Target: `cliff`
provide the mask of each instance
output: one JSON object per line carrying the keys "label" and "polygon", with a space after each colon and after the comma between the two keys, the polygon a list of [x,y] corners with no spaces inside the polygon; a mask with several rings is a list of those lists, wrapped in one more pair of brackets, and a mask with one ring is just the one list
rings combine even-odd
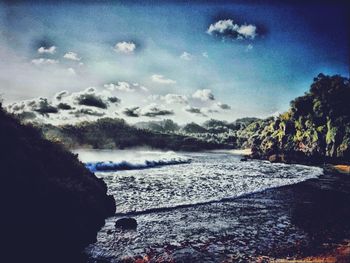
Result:
{"label": "cliff", "polygon": [[41,133],[31,126],[21,124],[11,116],[3,111],[0,103],[0,182],[0,193],[1,217],[0,221],[2,244],[2,259],[6,258],[5,262],[78,262],[79,255],[82,249],[96,239],[96,233],[104,224],[104,219],[115,213],[115,202],[113,197],[107,195],[107,188],[104,182],[86,169],[76,156],[65,150],[60,146],[41,137]]}

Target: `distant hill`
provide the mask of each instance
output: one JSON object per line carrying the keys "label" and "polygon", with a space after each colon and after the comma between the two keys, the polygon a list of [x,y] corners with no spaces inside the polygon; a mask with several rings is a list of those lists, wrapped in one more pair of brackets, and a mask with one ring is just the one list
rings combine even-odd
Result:
{"label": "distant hill", "polygon": [[73,125],[56,126],[45,124],[39,126],[45,137],[53,141],[60,142],[71,148],[86,147],[101,149],[121,149],[135,147],[148,147],[158,149],[182,151],[195,151],[230,148],[230,145],[222,143],[206,141],[201,139],[185,135],[168,132],[162,130],[158,131],[158,126],[156,130],[144,129],[140,129],[127,124],[123,119],[102,118],[96,121],[90,122],[84,122]]}
{"label": "distant hill", "polygon": [[232,148],[239,148],[250,147],[247,143],[247,139],[250,135],[246,135],[244,129],[252,123],[260,121],[260,119],[252,117],[245,118],[238,119],[234,122],[228,122],[220,120],[211,119],[207,121],[202,124],[192,122],[181,126],[175,123],[171,120],[166,120],[155,122],[144,122],[135,124],[135,126],[144,129],[152,131],[165,133],[170,134],[174,134],[187,136],[199,139],[203,141],[219,144],[223,144],[228,145]]}

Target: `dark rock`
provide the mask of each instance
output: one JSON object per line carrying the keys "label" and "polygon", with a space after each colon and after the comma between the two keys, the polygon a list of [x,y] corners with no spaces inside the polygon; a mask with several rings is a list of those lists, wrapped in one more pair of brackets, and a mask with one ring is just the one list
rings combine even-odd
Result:
{"label": "dark rock", "polygon": [[247,161],[249,160],[245,157],[243,157],[239,160],[243,162]]}
{"label": "dark rock", "polygon": [[132,218],[122,218],[118,220],[117,220],[115,224],[116,229],[117,228],[126,229],[136,229],[137,227],[137,223],[136,219]]}
{"label": "dark rock", "polygon": [[273,163],[280,162],[281,160],[280,156],[276,154],[273,154],[269,156],[268,159],[269,161]]}

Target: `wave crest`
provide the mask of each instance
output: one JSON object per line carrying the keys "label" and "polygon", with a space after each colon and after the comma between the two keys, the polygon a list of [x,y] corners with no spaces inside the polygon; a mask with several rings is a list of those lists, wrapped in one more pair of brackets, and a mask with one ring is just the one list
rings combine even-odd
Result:
{"label": "wave crest", "polygon": [[89,170],[93,172],[100,171],[109,171],[132,170],[137,170],[142,169],[153,168],[167,165],[171,165],[186,164],[191,162],[191,160],[187,158],[175,157],[167,159],[151,160],[145,160],[142,162],[135,163],[128,161],[123,160],[123,161],[118,162],[108,161],[90,162],[86,162],[85,165]]}

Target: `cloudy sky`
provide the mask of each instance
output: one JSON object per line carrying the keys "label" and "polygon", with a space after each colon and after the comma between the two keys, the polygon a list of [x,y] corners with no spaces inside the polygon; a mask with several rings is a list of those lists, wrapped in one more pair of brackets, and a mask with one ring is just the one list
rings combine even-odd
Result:
{"label": "cloudy sky", "polygon": [[214,4],[209,1],[112,1],[48,1],[15,1],[15,4],[0,2],[0,94],[11,111],[32,111],[39,119],[62,120],[107,116],[123,117],[131,122],[169,118],[182,123],[192,121],[204,121],[209,118],[222,119],[232,121],[239,117],[250,116],[264,117],[286,110],[291,99],[306,92],[314,76],[321,72],[328,74],[339,74],[349,77],[349,16],[346,8],[341,1],[311,1],[307,4],[297,4],[292,0],[279,5],[277,1],[266,1],[264,5],[257,1],[219,1]]}

